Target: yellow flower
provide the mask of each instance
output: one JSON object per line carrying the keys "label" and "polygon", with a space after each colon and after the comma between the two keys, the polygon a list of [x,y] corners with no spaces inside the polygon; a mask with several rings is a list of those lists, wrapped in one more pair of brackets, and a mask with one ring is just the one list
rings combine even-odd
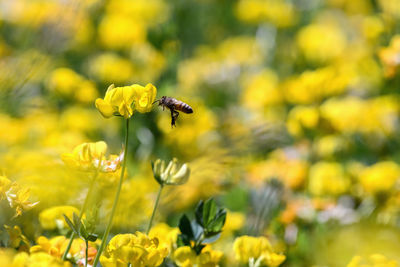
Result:
{"label": "yellow flower", "polygon": [[8,233],[9,237],[9,245],[13,248],[19,248],[21,244],[21,242],[26,246],[29,248],[30,244],[30,243],[26,236],[22,234],[22,232],[19,226],[9,227],[11,226],[5,225],[4,226],[4,227]]}
{"label": "yellow flower", "polygon": [[16,267],[21,265],[13,264],[13,259],[15,254],[15,250],[10,248],[1,248],[0,251],[0,261],[2,265],[3,266],[8,267],[12,266],[13,267],[15,266]]}
{"label": "yellow flower", "polygon": [[131,86],[134,88],[135,94],[135,108],[138,112],[142,113],[146,113],[151,111],[153,106],[153,103],[155,99],[157,92],[157,90],[155,86],[149,83],[144,87],[136,84]]}
{"label": "yellow flower", "polygon": [[338,195],[344,193],[348,188],[350,184],[348,177],[344,174],[344,169],[341,164],[334,162],[327,162],[321,161],[311,166],[310,170],[309,179],[309,183],[308,187],[311,193],[315,195],[320,196],[325,194],[332,195]]}
{"label": "yellow flower", "polygon": [[74,148],[72,153],[64,153],[61,157],[65,164],[70,167],[75,168],[79,170],[86,171],[97,170],[103,172],[114,172],[119,169],[120,165],[123,160],[124,156],[124,151],[119,154],[121,155],[111,155],[107,158],[105,157],[107,149],[107,145],[104,141],[100,141],[95,143],[84,143],[79,145]]}
{"label": "yellow flower", "polygon": [[390,77],[396,76],[396,72],[400,69],[400,35],[395,35],[392,39],[390,43],[390,46],[383,48],[379,51],[379,56],[384,66],[385,76]]}
{"label": "yellow flower", "polygon": [[94,169],[98,168],[98,163],[102,160],[106,153],[107,149],[107,145],[104,141],[100,141],[95,143],[83,143],[79,145],[74,148],[72,153],[65,153],[60,156],[66,165],[78,169],[83,170],[87,170]]}
{"label": "yellow flower", "polygon": [[29,201],[30,192],[30,188],[22,188],[16,184],[13,184],[10,189],[6,192],[7,199],[9,203],[12,208],[15,208],[16,212],[15,217],[22,215],[22,212],[30,209],[37,205],[40,202],[37,202],[33,203]]}
{"label": "yellow flower", "polygon": [[65,68],[59,68],[51,72],[47,80],[46,85],[49,89],[55,92],[60,95],[74,98],[80,102],[85,103],[89,103],[93,101],[98,95],[98,93],[94,83],[86,79],[71,69]]}
{"label": "yellow flower", "polygon": [[177,240],[177,237],[180,232],[178,228],[173,228],[164,223],[158,223],[158,224],[152,227],[149,233],[149,237],[152,238],[158,238],[160,246],[164,246],[169,248],[171,252]]}
{"label": "yellow flower", "polygon": [[366,192],[371,193],[384,192],[394,188],[395,183],[397,182],[400,176],[400,167],[395,162],[389,161],[383,161],[385,162],[380,162],[373,165],[362,170],[359,176],[360,183]]}
{"label": "yellow flower", "polygon": [[155,87],[151,84],[147,84],[146,87],[141,86],[136,84],[129,86],[120,87],[116,87],[112,84],[108,88],[104,99],[98,98],[95,103],[96,107],[105,118],[109,118],[113,116],[122,116],[126,119],[128,119],[132,116],[135,109],[139,112],[144,113],[151,111],[153,103],[155,99],[157,91]]}
{"label": "yellow flower", "polygon": [[170,161],[167,167],[165,161],[158,159],[154,162],[153,167],[153,173],[155,178],[160,184],[165,185],[163,184],[170,185],[180,185],[186,183],[189,178],[190,174],[190,170],[186,163],[179,167],[178,162],[175,157],[172,161]]}
{"label": "yellow flower", "polygon": [[[37,237],[36,243],[37,245],[30,247],[30,253],[32,254],[42,252],[46,253],[57,258],[61,258],[64,253],[69,241],[65,236],[56,236],[49,239],[43,236]],[[72,255],[72,257],[82,257],[81,252],[83,248],[84,250],[85,245],[83,240],[79,238],[73,239],[72,245],[69,251],[69,255]]]}
{"label": "yellow flower", "polygon": [[132,44],[137,43],[143,43],[146,39],[146,28],[144,24],[139,21],[134,17],[128,16],[122,16],[119,14],[112,14],[104,17],[100,23],[98,30],[99,30],[99,37],[101,41],[105,47],[114,49],[125,48],[129,48]]}
{"label": "yellow flower", "polygon": [[134,101],[134,91],[132,86],[118,87],[115,88],[114,83],[108,87],[104,100],[99,98],[95,102],[96,107],[105,118],[109,118],[113,116],[113,115],[122,116],[126,119],[130,118],[133,114],[133,110],[132,105]]}
{"label": "yellow flower", "polygon": [[39,215],[39,221],[43,229],[48,230],[52,230],[58,228],[62,228],[66,227],[65,221],[63,215],[64,214],[73,221],[72,220],[73,213],[78,214],[79,214],[79,210],[76,208],[72,206],[56,206],[43,210]]}
{"label": "yellow flower", "polygon": [[159,266],[168,254],[168,248],[159,246],[159,242],[157,238],[150,238],[146,235],[140,232],[136,232],[135,234],[119,234],[113,237],[108,244],[106,249],[100,260],[103,267],[118,266],[125,266],[129,263],[133,266],[141,267],[142,266]]}
{"label": "yellow flower", "polygon": [[304,54],[305,58],[312,62],[318,62],[316,63],[325,62],[331,60],[338,56],[343,52],[347,45],[347,40],[345,35],[342,29],[337,24],[326,22],[328,23],[320,23],[310,24],[306,26],[299,31],[297,35],[297,43],[301,51]]}
{"label": "yellow flower", "polygon": [[277,75],[272,71],[268,69],[264,69],[264,70],[257,74],[249,75],[243,79],[242,86],[245,87],[241,97],[241,101],[245,107],[255,111],[262,110],[266,107],[272,105],[276,105],[282,103],[283,99],[282,93],[279,89],[278,84],[279,80]]}
{"label": "yellow flower", "polygon": [[364,261],[364,259],[360,256],[354,256],[350,262],[348,263],[347,267],[397,267],[399,266],[399,262],[392,260],[387,259],[384,255],[380,254],[373,254],[369,256],[369,260],[368,261]]}
{"label": "yellow flower", "polygon": [[194,266],[199,267],[215,267],[219,266],[219,262],[224,254],[220,251],[216,251],[212,250],[210,246],[206,246],[198,256],[189,246],[183,246],[175,250],[173,256],[174,262],[180,267],[190,267]]}
{"label": "yellow flower", "polygon": [[258,262],[264,265],[274,267],[278,266],[284,261],[286,257],[280,254],[274,253],[271,245],[267,238],[263,237],[242,236],[235,239],[234,245],[233,245],[237,260],[245,264],[249,262]]}
{"label": "yellow flower", "polygon": [[231,232],[239,230],[244,226],[246,218],[245,217],[243,213],[238,212],[234,212],[228,211],[227,216],[226,222],[223,229],[223,234],[226,232]]}
{"label": "yellow flower", "polygon": [[113,82],[120,83],[124,83],[129,82],[136,73],[136,69],[131,60],[124,58],[114,53],[108,52],[109,53],[104,53],[97,56],[92,59],[89,66],[90,73],[95,77],[101,81],[105,83],[109,83]]}
{"label": "yellow flower", "polygon": [[319,112],[317,107],[311,106],[302,106],[298,105],[292,109],[289,113],[287,121],[287,127],[290,133],[295,136],[299,136],[303,135],[304,131],[313,129],[317,127],[319,120]]}
{"label": "yellow flower", "polygon": [[295,22],[296,16],[296,11],[294,5],[290,3],[285,1],[275,0],[239,0],[236,9],[236,14],[239,19],[245,22],[252,23],[257,23],[269,22],[279,27],[287,27],[291,25]]}
{"label": "yellow flower", "polygon": [[22,252],[17,254],[14,258],[12,267],[13,266],[20,266],[41,267],[65,267],[70,266],[72,265],[68,262],[62,262],[62,260],[52,256],[46,253],[41,252],[39,253],[35,253],[30,255],[24,252]]}

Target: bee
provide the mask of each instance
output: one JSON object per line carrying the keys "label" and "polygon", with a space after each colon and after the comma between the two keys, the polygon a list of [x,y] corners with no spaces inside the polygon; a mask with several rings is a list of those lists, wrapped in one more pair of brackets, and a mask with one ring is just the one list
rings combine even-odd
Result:
{"label": "bee", "polygon": [[175,124],[175,123],[179,115],[179,111],[181,111],[188,114],[193,113],[193,109],[187,104],[183,102],[171,97],[164,96],[160,99],[155,101],[154,103],[159,102],[159,106],[162,106],[164,111],[166,107],[170,110],[171,114],[171,127],[177,126]]}

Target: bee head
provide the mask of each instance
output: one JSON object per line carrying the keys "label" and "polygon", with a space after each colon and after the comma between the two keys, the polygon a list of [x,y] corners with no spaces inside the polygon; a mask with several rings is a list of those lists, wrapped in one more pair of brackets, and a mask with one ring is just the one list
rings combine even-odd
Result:
{"label": "bee head", "polygon": [[167,97],[166,96],[162,96],[161,99],[159,99],[153,102],[154,105],[156,102],[159,102],[158,106],[159,105],[160,106],[164,104]]}

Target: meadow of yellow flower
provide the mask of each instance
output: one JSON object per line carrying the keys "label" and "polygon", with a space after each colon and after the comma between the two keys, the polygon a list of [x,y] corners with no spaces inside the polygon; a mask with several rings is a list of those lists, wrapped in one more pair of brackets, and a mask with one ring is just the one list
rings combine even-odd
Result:
{"label": "meadow of yellow flower", "polygon": [[[222,267],[226,266],[271,267],[400,267],[400,0],[394,0],[110,0],[0,0],[0,267],[68,266],[141,267]],[[193,114],[186,114],[186,104],[193,108]]]}

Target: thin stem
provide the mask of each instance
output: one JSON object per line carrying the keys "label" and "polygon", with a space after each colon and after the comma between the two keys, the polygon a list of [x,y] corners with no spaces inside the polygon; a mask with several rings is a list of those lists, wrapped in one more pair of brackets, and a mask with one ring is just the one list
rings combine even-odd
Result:
{"label": "thin stem", "polygon": [[89,245],[87,240],[85,240],[86,245],[85,258],[85,267],[87,267],[88,261],[88,249]]}
{"label": "thin stem", "polygon": [[127,119],[126,122],[125,143],[124,159],[123,160],[121,173],[120,178],[115,196],[114,201],[111,212],[108,224],[104,233],[100,247],[96,255],[93,265],[93,267],[96,267],[98,263],[103,250],[107,241],[111,228],[113,219],[116,209],[118,203],[119,197],[121,190],[124,176],[125,172],[128,147],[129,127],[129,119]]}
{"label": "thin stem", "polygon": [[163,186],[161,183],[160,186],[157,196],[156,200],[152,214],[148,227],[146,234],[149,234],[150,228],[151,230],[153,220],[155,215],[156,209],[157,209],[161,194],[163,187]]}
{"label": "thin stem", "polygon": [[[90,184],[89,189],[87,194],[83,205],[79,214],[79,219],[81,219],[87,208],[89,201],[91,193],[92,194],[94,187],[94,185],[99,173],[98,169],[96,169],[96,171]],[[75,236],[75,232],[73,230],[72,233],[70,235],[69,242],[64,253],[62,257],[62,260],[65,261],[69,251],[71,247]]]}

